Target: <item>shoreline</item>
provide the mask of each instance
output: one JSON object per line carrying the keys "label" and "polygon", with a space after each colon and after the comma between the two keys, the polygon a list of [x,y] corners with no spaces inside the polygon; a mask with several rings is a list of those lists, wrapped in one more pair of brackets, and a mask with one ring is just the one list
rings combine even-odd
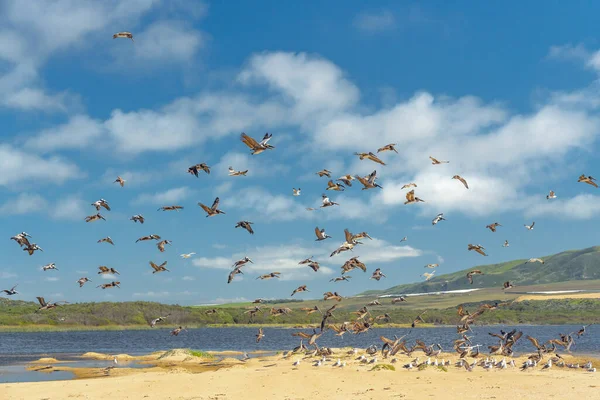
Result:
{"label": "shoreline", "polygon": [[[376,360],[363,350],[353,353],[347,348],[332,348],[333,354],[327,357],[321,366],[313,366],[322,357],[297,353],[288,356],[280,353],[274,355],[254,354],[246,361],[241,361],[235,352],[195,352],[185,349],[178,349],[137,356],[117,355],[123,364],[107,371],[105,367],[52,367],[61,360],[49,359],[28,363],[31,369],[44,368],[45,372],[68,371],[74,375],[74,379],[53,381],[8,383],[0,385],[0,392],[11,399],[40,399],[56,400],[74,397],[84,397],[90,400],[112,398],[143,399],[274,399],[304,399],[326,397],[331,400],[352,398],[387,399],[395,397],[417,399],[436,397],[466,399],[505,398],[509,392],[511,398],[544,399],[551,397],[589,397],[591,388],[597,388],[595,373],[579,368],[575,369],[556,367],[542,371],[542,363],[532,370],[520,371],[519,368],[527,356],[514,357],[516,367],[508,365],[507,369],[475,367],[472,372],[454,365],[459,358],[457,353],[443,353],[437,356],[437,361],[448,360],[451,364],[444,366],[425,365],[408,369],[402,367],[416,357],[422,362],[428,359],[422,352],[415,352],[410,356],[397,354],[384,359],[379,351]],[[591,360],[595,367],[600,366],[600,359],[563,354],[565,363],[584,363]],[[85,353],[85,359],[110,361],[113,356],[99,353]],[[129,360],[150,366],[146,368],[127,368]],[[490,355],[483,355],[477,359],[467,357],[467,363],[485,360]],[[364,354],[370,362],[363,363],[357,359]],[[339,359],[343,367],[336,366]],[[496,356],[498,363],[503,357]]]}

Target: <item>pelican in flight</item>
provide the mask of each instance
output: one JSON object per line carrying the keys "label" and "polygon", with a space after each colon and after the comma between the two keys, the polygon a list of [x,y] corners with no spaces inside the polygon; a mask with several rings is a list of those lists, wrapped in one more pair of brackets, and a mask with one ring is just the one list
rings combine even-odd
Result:
{"label": "pelican in flight", "polygon": [[293,195],[296,196],[300,196],[301,192],[301,190],[302,189],[298,188],[299,189],[293,188]]}
{"label": "pelican in flight", "polygon": [[203,163],[198,163],[200,164],[196,164],[189,167],[187,172],[197,177],[199,177],[199,171],[201,170],[205,172],[206,174],[210,174],[210,168],[207,164]]}
{"label": "pelican in flight", "polygon": [[272,138],[272,134],[266,133],[261,141],[262,142],[258,142],[253,138],[249,136],[242,132],[241,137],[241,141],[248,146],[251,150],[251,154],[257,155],[269,149],[274,149],[275,147],[267,143]]}
{"label": "pelican in flight", "polygon": [[9,289],[5,289],[1,291],[0,292],[4,292],[5,293],[9,296],[14,295],[19,293],[15,290],[18,285],[18,284]]}
{"label": "pelican in flight", "polygon": [[324,169],[315,173],[321,177],[325,176],[330,178],[331,176],[331,171],[327,170],[328,169]]}
{"label": "pelican in flight", "polygon": [[75,282],[79,284],[80,288],[83,287],[86,282],[91,282],[91,280],[90,279],[86,277],[83,277],[78,280]]}
{"label": "pelican in flight", "polygon": [[253,223],[254,222],[246,221],[240,221],[239,223],[238,221],[235,227],[236,228],[240,227],[242,228],[249,232],[250,234],[254,234],[254,232],[251,226]]}
{"label": "pelican in flight", "polygon": [[120,38],[124,38],[131,39],[132,42],[135,42],[134,41],[132,33],[124,31],[122,32],[120,32],[113,34],[113,39]]}
{"label": "pelican in flight", "polygon": [[530,225],[528,225],[524,224],[525,228],[529,230],[533,230],[534,229],[535,221]]}
{"label": "pelican in flight", "polygon": [[95,207],[97,211],[101,211],[100,210],[102,207],[106,209],[108,211],[112,210],[111,209],[108,203],[105,199],[100,199],[91,204],[91,205]]}
{"label": "pelican in flight", "polygon": [[484,275],[484,273],[480,270],[473,270],[469,272],[468,272],[466,276],[470,284],[473,284],[473,275]]}
{"label": "pelican in flight", "polygon": [[393,144],[389,144],[382,147],[377,150],[377,154],[378,153],[385,151],[394,151],[395,153],[399,153],[398,152],[395,147],[396,145],[394,142]]}
{"label": "pelican in flight", "polygon": [[548,195],[546,195],[546,199],[554,199],[558,196],[556,196],[554,191],[550,190]]}
{"label": "pelican in flight", "polygon": [[142,224],[144,223],[145,219],[141,214],[137,214],[133,216],[129,219],[135,223],[140,222]]}
{"label": "pelican in flight", "polygon": [[439,266],[439,264],[437,263],[433,264],[428,264],[425,266],[423,267],[426,268],[435,268]]}
{"label": "pelican in flight", "polygon": [[539,258],[531,258],[524,263],[531,263],[538,262],[542,264],[545,264],[544,260],[543,260]]}
{"label": "pelican in flight", "polygon": [[430,160],[431,160],[433,165],[437,165],[445,163],[449,163],[449,161],[442,161],[438,160],[435,158],[431,156],[429,156]]}
{"label": "pelican in flight", "polygon": [[317,227],[315,228],[315,232],[317,239],[314,241],[321,241],[332,237],[325,233],[325,229],[320,229]]}
{"label": "pelican in flight", "polygon": [[112,239],[111,240],[110,236],[108,236],[106,237],[101,239],[97,241],[97,243],[101,243],[105,242],[110,244],[113,245],[114,245],[114,243]]}
{"label": "pelican in flight", "polygon": [[578,182],[582,182],[593,186],[597,188],[598,188],[598,186],[594,177],[590,176],[586,176],[583,174],[578,178]]}
{"label": "pelican in flight", "polygon": [[503,243],[503,247],[509,247],[509,243],[508,240],[505,240],[504,245]]}
{"label": "pelican in flight", "polygon": [[319,207],[323,208],[331,206],[339,205],[338,203],[331,201],[330,201],[329,197],[324,194],[322,196],[322,205]]}
{"label": "pelican in flight", "polygon": [[425,281],[427,281],[434,277],[435,271],[435,270],[431,273],[424,273],[420,276],[422,276],[426,278]]}
{"label": "pelican in flight", "polygon": [[499,226],[503,226],[502,225],[496,222],[493,223],[486,226],[487,229],[490,229],[491,232],[496,232],[496,228]]}
{"label": "pelican in flight", "polygon": [[404,202],[405,206],[407,204],[422,202],[424,202],[425,201],[415,196],[414,191],[415,190],[410,190],[412,191],[407,192],[406,197],[406,201]]}
{"label": "pelican in flight", "polygon": [[439,213],[432,221],[432,225],[436,225],[439,222],[443,220],[447,220],[443,217],[443,213]]}
{"label": "pelican in flight", "polygon": [[372,152],[366,153],[360,153],[356,152],[355,155],[359,156],[359,159],[362,160],[367,159],[382,165],[386,165],[385,163],[374,154]]}
{"label": "pelican in flight", "polygon": [[119,183],[121,187],[124,187],[124,185],[126,181],[126,180],[122,178],[119,175],[113,183]]}
{"label": "pelican in flight", "polygon": [[458,180],[466,187],[464,188],[469,189],[467,181],[462,177],[459,175],[455,175],[451,178],[454,179]]}
{"label": "pelican in flight", "polygon": [[246,175],[248,172],[248,170],[238,171],[234,170],[230,165],[228,170],[229,172],[229,176],[246,176]]}
{"label": "pelican in flight", "polygon": [[484,251],[485,249],[483,246],[479,245],[468,244],[468,250],[471,251],[473,250],[480,254],[484,256],[488,256],[487,255]]}
{"label": "pelican in flight", "polygon": [[149,261],[150,266],[153,268],[153,274],[165,271],[171,272],[164,266],[167,264],[167,261],[166,261],[159,265],[155,264],[153,261]]}
{"label": "pelican in flight", "polygon": [[219,204],[220,200],[219,197],[216,197],[211,207],[209,207],[201,203],[197,204],[207,213],[206,217],[211,217],[220,214],[225,214],[224,212],[218,209]]}
{"label": "pelican in flight", "polygon": [[186,259],[190,258],[191,257],[197,253],[193,252],[192,253],[182,254],[180,256],[181,258]]}

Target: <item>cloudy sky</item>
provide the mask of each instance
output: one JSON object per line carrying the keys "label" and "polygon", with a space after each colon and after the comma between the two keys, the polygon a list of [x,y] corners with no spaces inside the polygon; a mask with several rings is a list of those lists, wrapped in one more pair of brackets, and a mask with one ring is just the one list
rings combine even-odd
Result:
{"label": "cloudy sky", "polygon": [[[544,8],[522,5],[500,8],[466,2],[431,7],[420,2],[381,1],[372,9],[357,1],[239,3],[144,0],[120,1],[57,0],[53,2],[2,0],[0,39],[0,232],[0,290],[19,283],[17,299],[33,300],[37,296],[67,301],[148,300],[185,304],[198,304],[236,300],[285,297],[305,283],[312,292],[296,295],[307,299],[333,289],[343,295],[417,281],[428,263],[440,263],[437,274],[519,258],[539,257],[568,249],[597,245],[598,188],[576,182],[580,174],[600,176],[598,159],[600,44],[597,39],[596,9],[585,10],[544,3]],[[314,174],[325,167],[337,178],[346,174],[365,175],[376,169],[382,189],[362,191],[359,184],[329,196],[341,206],[310,212],[305,208],[318,206],[328,180]],[[329,283],[349,255],[328,256],[343,240],[344,227],[353,232],[367,231],[373,238],[352,252],[367,264],[368,273],[352,272],[352,282]],[[259,139],[268,131],[275,149],[253,156],[240,140],[241,131]],[[102,290],[94,286],[113,280],[96,274],[99,264],[120,270],[121,289]],[[380,153],[387,166],[356,158],[352,153],[372,151],[393,142],[400,153]],[[44,251],[28,256],[10,237],[25,230]],[[227,274],[234,261],[246,255],[254,260],[242,277],[227,285]],[[109,201],[112,211],[102,211],[107,221],[83,222],[96,211],[90,204],[101,197]],[[155,233],[174,242],[161,254],[153,242],[134,243],[138,237]],[[217,195],[226,214],[207,219],[197,203],[211,204]],[[416,194],[426,203],[406,205],[403,184],[417,182]],[[213,172],[196,177],[186,173],[189,165],[206,162]],[[167,262],[171,272],[152,275],[148,261]],[[297,263],[311,255],[324,267],[317,273]],[[233,227],[240,219],[254,222],[255,235]],[[488,258],[466,250],[469,243],[482,244],[489,254]],[[280,280],[256,281],[255,276],[273,271],[282,272]],[[315,243],[314,229],[318,224],[333,238]],[[180,212],[159,212],[157,207],[176,204],[186,207]],[[132,31],[135,41],[111,38],[118,31]],[[246,177],[228,177],[227,167],[249,171]],[[380,281],[367,279],[377,266],[388,276]],[[128,220],[134,213],[146,216],[144,226]],[[85,275],[94,281],[80,289],[75,281]],[[468,190],[451,177],[458,173],[470,183]],[[442,211],[447,219],[432,227],[431,219]],[[484,227],[494,221],[503,224],[495,234]],[[42,271],[40,267],[53,261],[60,271]],[[113,182],[118,174],[128,181],[123,189]],[[431,166],[430,155],[451,163]],[[96,241],[110,235],[116,246]],[[545,200],[549,189],[556,191],[557,199]],[[196,252],[195,256],[184,261],[179,254]],[[300,197],[292,197],[292,188],[302,188]],[[523,228],[535,220],[534,231]]]}

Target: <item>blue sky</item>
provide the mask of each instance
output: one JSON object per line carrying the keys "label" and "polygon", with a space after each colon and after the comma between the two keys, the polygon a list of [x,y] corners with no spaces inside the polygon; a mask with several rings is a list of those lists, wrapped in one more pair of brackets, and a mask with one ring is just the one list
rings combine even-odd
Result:
{"label": "blue sky", "polygon": [[[312,291],[296,296],[311,299],[330,289],[345,295],[419,280],[425,264],[439,262],[438,275],[477,265],[546,255],[568,249],[597,245],[595,225],[600,206],[597,188],[576,182],[579,174],[598,176],[597,139],[600,129],[598,83],[600,56],[595,19],[600,5],[566,9],[557,3],[514,5],[500,9],[481,3],[377,2],[377,7],[365,8],[363,1],[238,3],[235,8],[222,2],[150,1],[62,1],[2,2],[0,41],[0,219],[1,289],[19,284],[17,299],[84,301],[151,300],[187,305],[257,298],[284,298],[303,283]],[[310,212],[304,208],[318,205],[328,180],[314,174],[325,167],[335,176],[367,174],[376,169],[382,189],[361,191],[358,182],[344,193],[329,193],[341,206]],[[328,257],[342,241],[344,227],[353,232],[367,231],[372,237],[352,253]],[[352,254],[367,263],[368,273],[354,272],[352,282],[329,283]],[[275,149],[253,157],[238,137],[242,131],[258,139],[268,131]],[[373,151],[395,142],[400,153],[382,153],[386,166],[358,160],[352,153]],[[121,289],[100,290],[94,286],[111,281],[96,275],[99,264],[120,270]],[[45,250],[28,257],[10,237],[24,230]],[[255,261],[240,280],[225,284],[231,264],[246,255]],[[86,224],[83,217],[96,213],[90,204],[101,197],[109,201],[113,211],[103,211],[106,220]],[[151,242],[134,243],[138,237],[155,233],[174,243],[161,254]],[[403,183],[417,182],[416,194],[427,202],[404,206]],[[211,204],[217,195],[226,214],[207,219],[197,203]],[[212,167],[212,174],[196,178],[186,173],[188,166],[202,162]],[[312,255],[324,267],[317,273],[296,263]],[[152,275],[148,262],[168,262],[169,272]],[[254,221],[255,236],[234,227],[239,220]],[[482,244],[489,252],[488,258],[466,250],[469,243]],[[255,276],[273,271],[283,272],[280,280],[256,281]],[[227,177],[227,167],[250,170],[247,177]],[[334,238],[315,243],[316,224]],[[158,207],[173,204],[185,206],[182,212],[157,212]],[[111,38],[117,31],[132,31],[135,41]],[[379,282],[368,279],[377,266],[388,276]],[[431,219],[441,211],[448,218],[432,228]],[[146,216],[144,226],[128,220],[134,213]],[[470,190],[450,178],[457,173],[469,182]],[[86,275],[94,281],[80,289],[75,281]],[[112,183],[118,174],[128,180],[124,189]],[[493,234],[484,227],[494,221],[504,225]],[[40,267],[53,261],[60,270],[42,272]],[[430,155],[451,163],[432,166]],[[116,246],[95,242],[108,235]],[[302,196],[292,197],[292,187],[302,187]],[[557,192],[557,199],[546,201],[548,190]],[[198,253],[186,261],[178,255],[190,252]],[[536,220],[533,232],[522,226]]]}

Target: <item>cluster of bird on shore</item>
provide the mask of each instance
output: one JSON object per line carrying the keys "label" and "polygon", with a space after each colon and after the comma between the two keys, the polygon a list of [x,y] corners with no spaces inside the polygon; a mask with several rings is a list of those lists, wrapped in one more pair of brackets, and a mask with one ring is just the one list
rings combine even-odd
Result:
{"label": "cluster of bird on shore", "polygon": [[[300,332],[292,333],[301,338],[300,346],[292,353],[306,352],[312,355],[327,356],[331,350],[317,346],[317,339],[329,329],[340,337],[346,333],[359,334],[368,331],[377,321],[392,322],[389,314],[372,315],[371,308],[382,304],[378,300],[374,300],[353,313],[355,320],[334,324],[336,308],[344,298],[336,290],[323,293],[323,301],[336,301],[334,305],[323,311],[318,306],[298,308],[300,312],[321,314],[321,323],[312,333]],[[466,334],[479,316],[505,305],[497,304],[482,304],[475,312],[469,313],[461,305],[458,309],[459,323],[456,333],[462,336],[455,342],[455,348],[462,361],[467,357],[479,357],[479,345],[474,345]],[[569,351],[574,341],[574,335],[580,336],[585,333],[585,326],[581,331],[565,335],[541,345],[532,337],[527,337],[538,351],[529,358],[534,366],[546,359],[545,368],[561,364],[560,357],[556,352],[557,346]],[[378,177],[376,169],[366,176],[345,174],[334,180],[331,171],[324,169],[316,172],[317,176],[328,178],[326,191],[341,192],[352,186],[356,179],[362,186],[362,190],[383,189],[377,182]],[[382,336],[383,346],[381,350],[384,358],[400,352],[409,355],[417,351],[423,351],[428,358],[426,362],[443,351],[439,345],[427,345],[417,339],[415,346],[409,347],[403,338],[387,339]],[[498,345],[488,346],[491,354],[506,357],[513,356],[512,348],[522,336],[522,332],[511,331],[491,335],[499,339]],[[330,258],[349,251],[362,244],[364,239],[372,239],[367,232],[353,233],[345,229],[343,242],[330,253]],[[240,139],[251,151],[253,156],[276,148],[269,143],[273,135],[267,132],[260,141],[242,132]],[[330,279],[332,283],[347,281],[352,277],[346,273],[359,269],[367,273],[367,266],[355,256],[342,263],[340,276]],[[10,237],[30,256],[43,249],[31,240],[32,236],[25,231]],[[382,166],[387,164],[377,155],[386,152],[398,152],[393,142],[377,149],[377,154],[370,152],[353,153],[361,160],[367,160]],[[106,221],[100,210],[111,211],[108,201],[102,198],[92,203],[96,212],[86,217],[84,222]],[[139,238],[134,242],[155,241],[158,252],[163,253],[172,242],[156,234],[150,234]],[[227,278],[227,284],[232,283],[238,274],[243,274],[243,266],[254,262],[247,256],[234,262]],[[217,196],[210,206],[199,201],[198,206],[206,213],[206,217],[214,217],[226,213],[220,208],[220,200]],[[416,196],[417,183],[411,182],[401,187],[407,189],[405,205],[414,204],[427,201]],[[187,172],[197,178],[203,173],[210,174],[212,168],[203,162],[190,166]],[[298,262],[317,273],[322,265],[311,256]],[[48,302],[40,295],[38,311],[55,308],[66,301]],[[320,209],[343,206],[322,193]],[[256,299],[252,308],[246,311],[251,319],[264,311],[260,304],[264,300]],[[153,274],[170,271],[166,268],[167,260],[161,263],[149,262]],[[115,268],[100,265],[97,274],[115,276],[121,275]],[[236,223],[235,228],[241,228],[254,235],[253,222],[244,220]],[[482,245],[469,243],[466,249],[487,257],[486,249]],[[331,238],[324,229],[317,226],[314,231],[317,241],[321,242]],[[486,368],[506,368],[510,363],[504,358],[498,363],[486,362],[482,365]],[[273,316],[287,315],[294,311],[289,308],[273,308],[268,312]],[[595,177],[581,175],[577,181],[598,188]],[[236,170],[230,165],[229,176],[236,177],[248,176],[249,170]],[[262,280],[280,278],[282,272],[275,271],[255,277]],[[158,211],[181,211],[185,207],[175,204],[161,206]],[[424,267],[434,270],[430,273],[426,272],[422,275],[427,281],[433,277],[439,264],[428,264]],[[98,285],[100,289],[120,288],[121,281],[115,281]],[[467,273],[466,278],[471,285],[475,276],[484,274],[481,270],[475,269]],[[377,267],[369,278],[378,281],[387,276]],[[455,174],[450,178],[459,181],[467,191],[470,185],[461,175]],[[412,328],[425,321],[425,311],[416,316],[412,323]],[[300,285],[292,291],[290,296],[309,291],[308,285]],[[169,315],[152,319],[148,324],[152,327],[167,320]],[[144,224],[146,218],[139,213],[129,219],[134,223]],[[451,162],[429,156],[432,165],[445,165]],[[494,234],[502,225],[496,221],[486,226]],[[432,219],[433,226],[446,220],[442,212]],[[18,294],[16,285],[1,291],[10,296]],[[112,37],[133,39],[131,32],[119,32]],[[43,271],[58,270],[57,265],[53,262],[42,266]],[[76,281],[80,288],[92,280],[85,276]],[[99,238],[98,243],[115,244],[111,237]],[[113,181],[122,187],[126,186],[126,180],[119,176]],[[400,296],[392,299],[391,304],[403,303],[407,298]],[[180,326],[170,332],[174,337],[186,329]],[[265,335],[261,327],[256,337],[257,344]],[[301,196],[301,188],[292,188],[292,196]],[[471,371],[477,363],[469,364],[463,361],[462,366]],[[554,191],[550,191],[546,197],[549,201],[557,197]],[[513,282],[503,282],[503,289],[513,288]],[[419,361],[406,365],[408,369],[420,366]],[[530,231],[534,229],[535,222],[523,226]],[[181,254],[182,259],[189,258],[196,253]],[[538,258],[531,258],[526,262],[545,262]],[[304,338],[315,350],[309,349],[303,344]],[[318,208],[308,207],[307,211],[315,212]],[[508,247],[510,243],[506,239],[502,247]],[[207,314],[215,313],[215,310],[206,310]],[[373,346],[366,349],[372,352]],[[523,369],[532,367],[528,364]]]}

